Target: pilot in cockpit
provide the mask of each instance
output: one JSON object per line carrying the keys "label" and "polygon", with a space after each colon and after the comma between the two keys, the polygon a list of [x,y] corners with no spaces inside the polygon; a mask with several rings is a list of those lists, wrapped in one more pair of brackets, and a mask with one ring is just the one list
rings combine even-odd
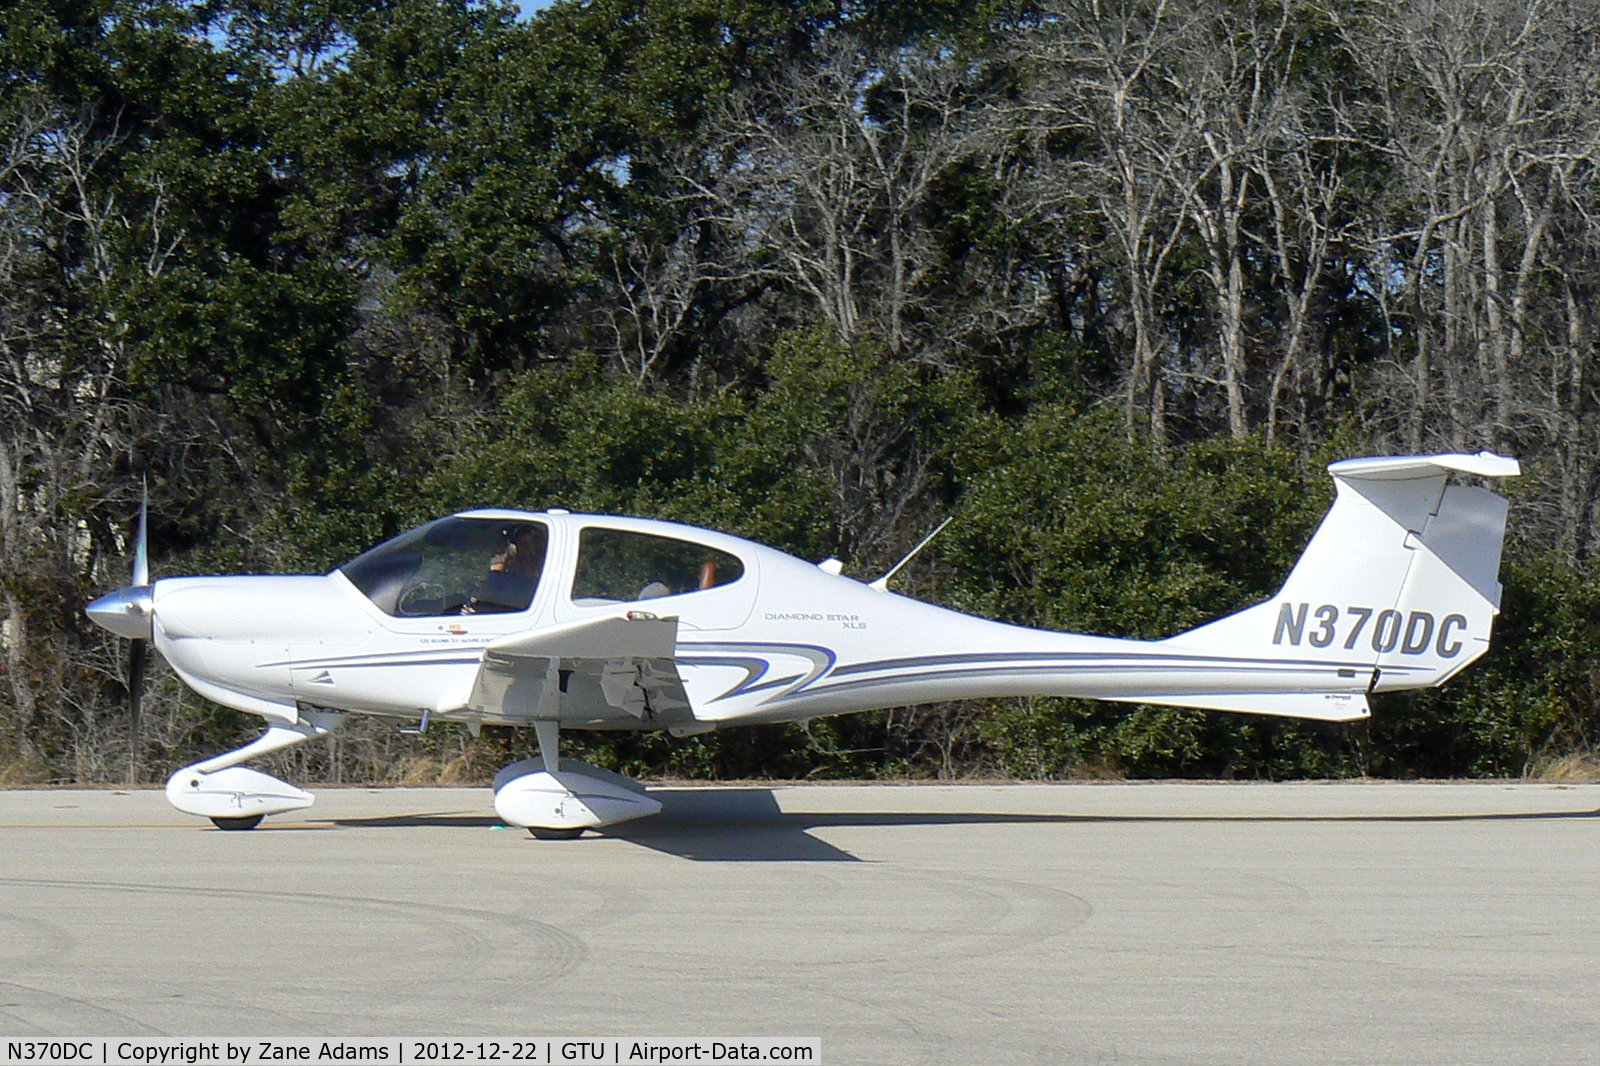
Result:
{"label": "pilot in cockpit", "polygon": [[462,613],[496,613],[525,610],[531,602],[542,567],[544,548],[542,530],[534,525],[510,528],[505,533],[501,550],[491,557],[488,573],[480,589],[461,609]]}

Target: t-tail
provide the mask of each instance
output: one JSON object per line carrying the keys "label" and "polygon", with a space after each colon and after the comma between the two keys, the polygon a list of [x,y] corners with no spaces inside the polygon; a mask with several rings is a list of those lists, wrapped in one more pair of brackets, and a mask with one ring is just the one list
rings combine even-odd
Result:
{"label": "t-tail", "polygon": [[1368,693],[1423,688],[1442,683],[1487,652],[1502,593],[1498,575],[1507,510],[1506,499],[1482,487],[1446,483],[1450,471],[1482,477],[1507,477],[1521,473],[1517,460],[1486,453],[1350,459],[1329,465],[1338,490],[1335,501],[1283,587],[1270,600],[1160,643],[1176,650],[1249,658],[1266,671],[1303,669],[1307,687],[1301,691],[1188,694],[1163,694],[1157,685],[1145,696],[1124,696],[1123,700],[1332,720],[1366,718]]}

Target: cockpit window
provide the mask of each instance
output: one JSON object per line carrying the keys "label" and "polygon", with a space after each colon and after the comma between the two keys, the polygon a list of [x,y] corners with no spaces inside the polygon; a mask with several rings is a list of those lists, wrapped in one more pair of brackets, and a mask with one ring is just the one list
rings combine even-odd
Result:
{"label": "cockpit window", "polygon": [[548,537],[543,523],[452,517],[427,524],[382,544],[341,567],[340,571],[382,611],[396,617],[424,617],[525,611],[531,603],[545,560]]}
{"label": "cockpit window", "polygon": [[698,543],[631,531],[591,527],[581,530],[575,575],[571,594],[574,605],[585,606],[650,599],[709,589],[733,583],[744,575],[744,564],[733,554]]}

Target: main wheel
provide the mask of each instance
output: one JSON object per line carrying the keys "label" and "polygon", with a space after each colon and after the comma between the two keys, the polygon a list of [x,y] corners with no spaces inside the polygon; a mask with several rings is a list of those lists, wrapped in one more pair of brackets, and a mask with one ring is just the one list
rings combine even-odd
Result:
{"label": "main wheel", "polygon": [[257,814],[252,816],[230,817],[214,817],[210,819],[217,828],[227,831],[240,831],[253,829],[262,822],[264,815]]}
{"label": "main wheel", "polygon": [[528,831],[533,837],[540,840],[563,840],[576,839],[584,833],[584,828],[558,828],[536,827],[529,826]]}

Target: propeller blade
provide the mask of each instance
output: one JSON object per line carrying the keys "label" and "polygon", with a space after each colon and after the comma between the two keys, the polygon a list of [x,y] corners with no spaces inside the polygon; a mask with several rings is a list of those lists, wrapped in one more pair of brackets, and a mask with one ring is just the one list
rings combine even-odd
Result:
{"label": "propeller blade", "polygon": [[129,785],[136,784],[138,780],[141,749],[141,707],[145,678],[148,641],[135,639],[130,642],[130,656],[128,666],[128,685],[130,720],[130,750]]}
{"label": "propeller blade", "polygon": [[[141,713],[148,649],[148,640],[135,638],[131,641],[128,668],[128,684],[130,727],[129,786],[138,784],[141,750]],[[147,602],[152,593],[149,588],[148,533],[148,477],[142,479],[141,504],[133,565],[132,584],[134,589],[142,590],[144,595],[140,599]]]}
{"label": "propeller blade", "polygon": [[149,573],[147,539],[148,484],[146,479],[143,489],[133,568],[132,586],[137,587],[149,585]]}

